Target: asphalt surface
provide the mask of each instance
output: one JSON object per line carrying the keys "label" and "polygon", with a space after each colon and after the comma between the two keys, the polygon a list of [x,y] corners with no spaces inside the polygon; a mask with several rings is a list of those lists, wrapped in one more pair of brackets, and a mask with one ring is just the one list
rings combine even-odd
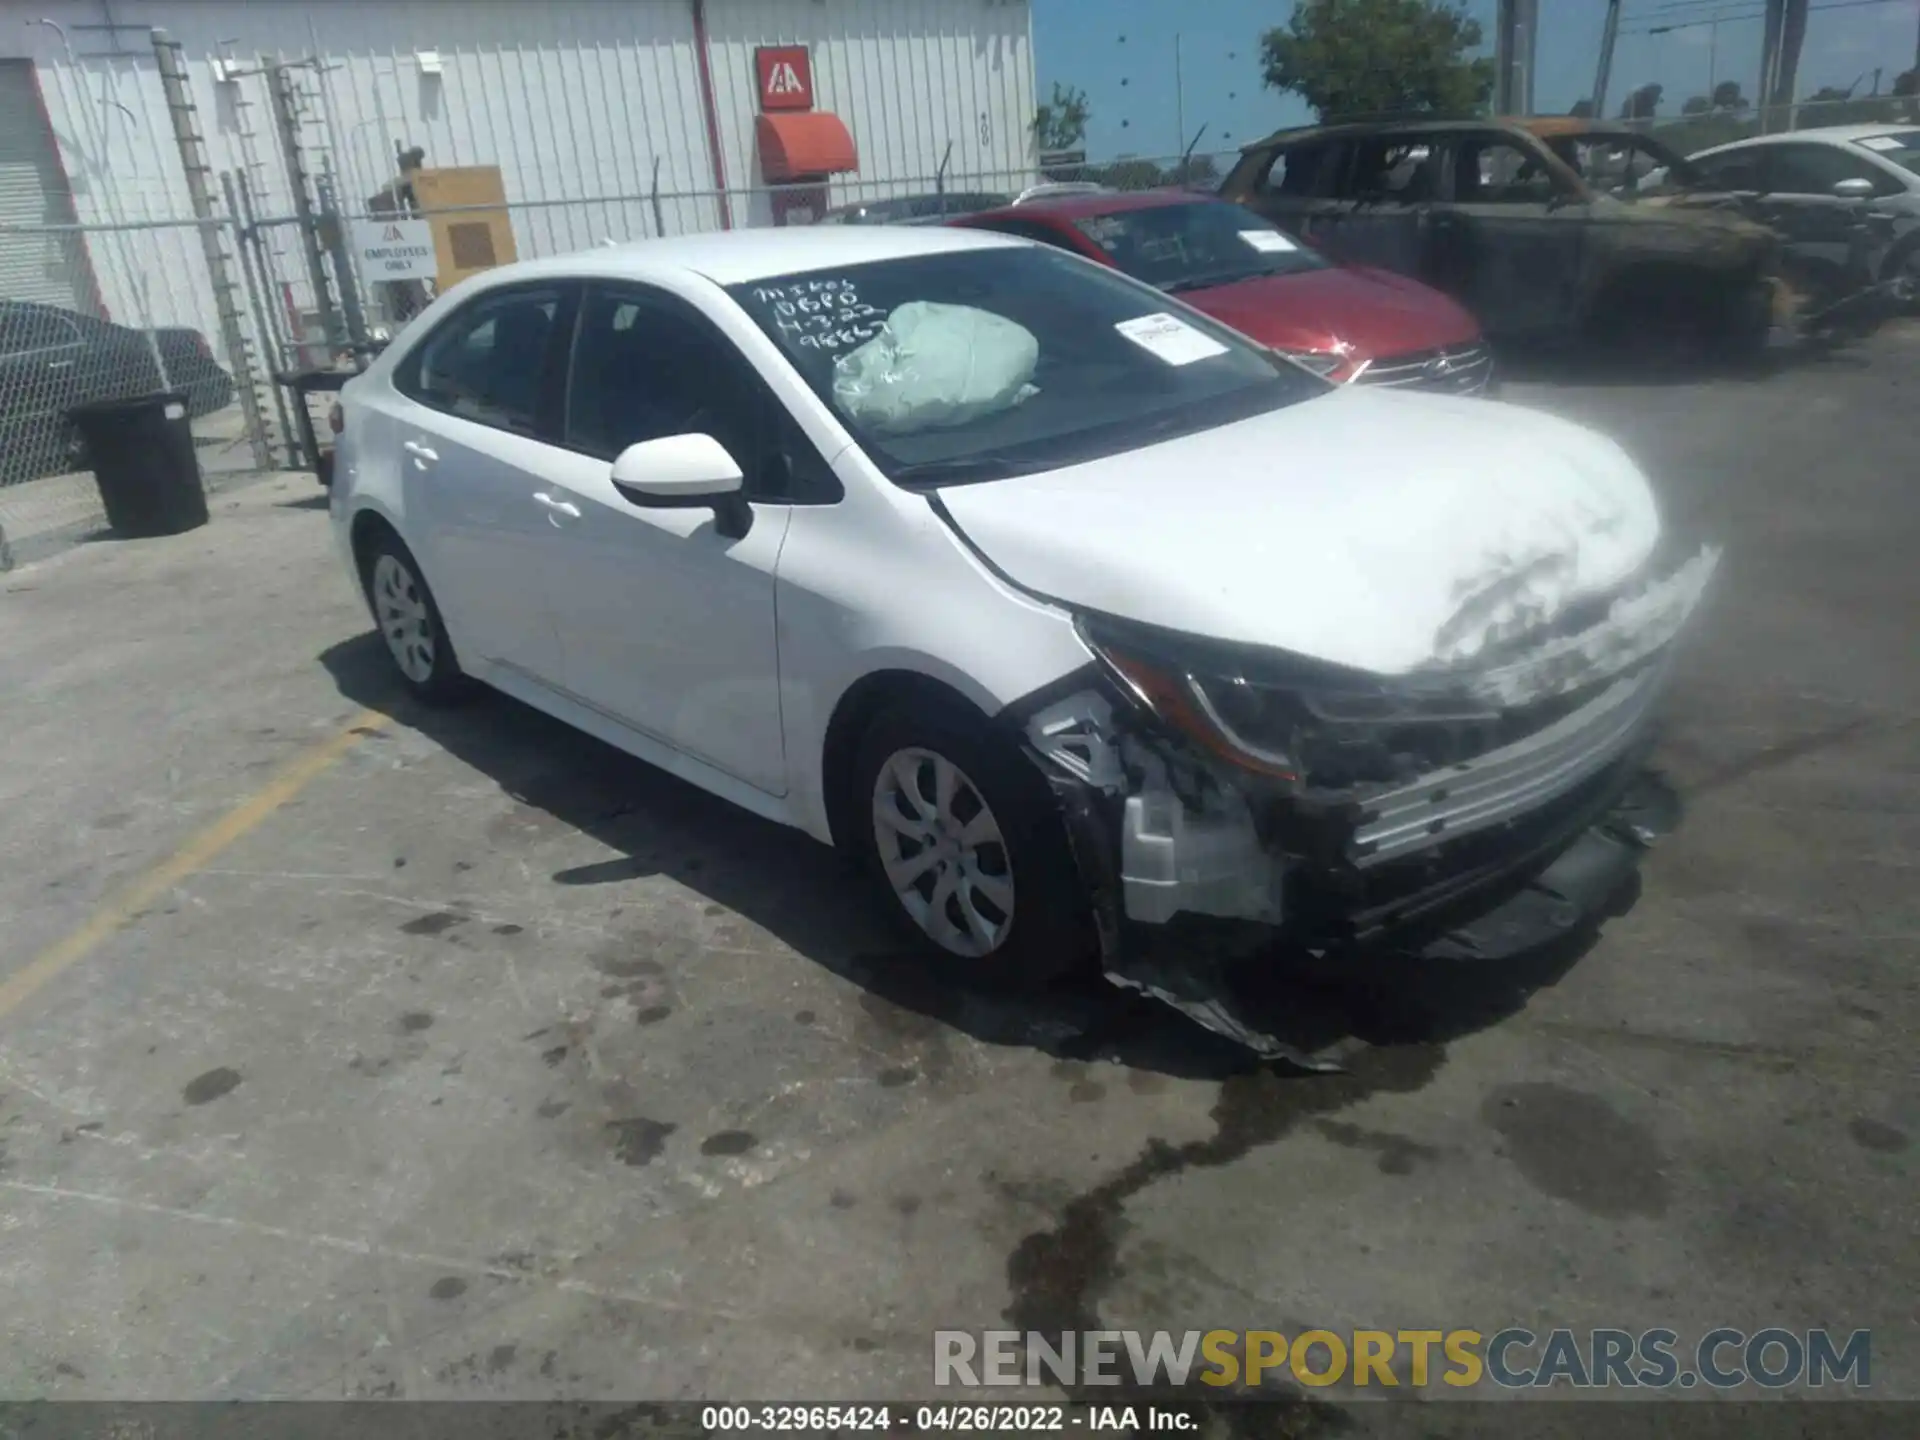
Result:
{"label": "asphalt surface", "polygon": [[[1171,1013],[1098,987],[1023,1006],[933,989],[902,961],[833,857],[500,698],[430,716],[398,702],[363,611],[335,567],[317,488],[295,477],[220,496],[210,528],[166,541],[86,544],[0,581],[0,1273],[0,1397],[930,1398],[934,1329],[1652,1328],[1872,1328],[1874,1394],[1920,1399],[1916,958],[1920,959],[1919,331],[1907,329],[1854,354],[1762,380],[1515,385],[1509,397],[1593,422],[1624,442],[1661,482],[1672,519],[1722,536],[1729,556],[1675,692],[1662,758],[1690,813],[1647,863],[1640,901],[1589,946],[1498,972],[1429,971],[1382,990],[1275,986],[1295,1038],[1346,1047],[1350,1073],[1321,1079],[1255,1072]],[[1291,1414],[1303,1432],[1368,1415],[1367,1399],[1336,1385]]]}

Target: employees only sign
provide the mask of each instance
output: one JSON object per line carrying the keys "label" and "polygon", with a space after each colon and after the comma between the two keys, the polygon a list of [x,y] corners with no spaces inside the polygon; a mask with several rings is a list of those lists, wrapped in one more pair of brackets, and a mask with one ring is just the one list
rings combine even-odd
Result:
{"label": "employees only sign", "polygon": [[418,219],[383,219],[378,221],[357,222],[354,227],[354,238],[363,274],[369,282],[434,279],[438,270],[430,222]]}

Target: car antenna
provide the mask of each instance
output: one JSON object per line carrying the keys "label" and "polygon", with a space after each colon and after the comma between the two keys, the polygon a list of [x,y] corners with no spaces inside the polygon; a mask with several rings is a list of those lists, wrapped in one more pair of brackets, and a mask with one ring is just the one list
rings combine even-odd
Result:
{"label": "car antenna", "polygon": [[1208,127],[1204,121],[1195,134],[1181,158],[1179,173],[1184,177],[1188,173],[1187,164]]}

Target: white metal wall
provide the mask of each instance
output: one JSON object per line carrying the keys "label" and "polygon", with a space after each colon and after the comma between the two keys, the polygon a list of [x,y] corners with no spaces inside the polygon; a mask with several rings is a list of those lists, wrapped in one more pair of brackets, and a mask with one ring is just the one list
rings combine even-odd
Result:
{"label": "white metal wall", "polygon": [[[0,59],[0,222],[28,225],[71,223],[71,199],[54,140],[47,126],[34,73],[29,61]],[[34,300],[80,310],[90,294],[83,266],[76,263],[75,243],[50,234],[16,240],[0,247],[0,299]]]}
{"label": "white metal wall", "polygon": [[859,156],[859,198],[924,191],[950,149],[949,174],[1024,172],[1035,163],[1031,126],[1035,106],[1030,14],[1026,0],[707,0],[712,71],[728,182],[732,188],[761,185],[754,148],[754,117],[758,110],[754,50],[763,44],[809,45],[816,109],[833,111],[847,123]]}
{"label": "white metal wall", "polygon": [[[701,104],[691,0],[4,0],[0,0],[0,55],[34,59],[83,223],[100,225],[187,218],[191,212],[147,30],[158,25],[181,44],[214,169],[250,173],[261,215],[287,215],[291,207],[264,78],[216,79],[216,64],[321,57],[327,69],[301,73],[313,105],[304,133],[314,167],[330,162],[345,202],[363,200],[391,177],[395,145],[424,147],[428,164],[500,166],[522,257],[656,233],[650,188],[683,195],[714,189],[714,171]],[[754,47],[799,42],[811,46],[817,105],[845,119],[860,151],[860,196],[925,188],[952,143],[949,173],[1030,171],[1034,81],[1027,0],[707,0],[710,56],[727,184],[738,191],[756,185]],[[135,243],[88,240],[104,300],[117,316],[215,331],[211,296],[189,229]],[[667,201],[660,216],[668,234],[714,227],[720,210],[711,194]],[[302,307],[312,303],[291,227],[272,231],[279,272]],[[751,203],[734,198],[734,224],[758,219]],[[417,54],[437,53],[442,73],[424,76]]]}

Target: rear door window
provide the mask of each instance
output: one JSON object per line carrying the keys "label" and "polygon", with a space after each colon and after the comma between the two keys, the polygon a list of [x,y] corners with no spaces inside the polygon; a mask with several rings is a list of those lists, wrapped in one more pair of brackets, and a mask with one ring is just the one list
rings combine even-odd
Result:
{"label": "rear door window", "polygon": [[1438,187],[1439,149],[1424,137],[1399,135],[1365,138],[1354,143],[1352,166],[1345,191],[1355,199],[1407,203],[1436,199]]}
{"label": "rear door window", "polygon": [[1544,204],[1554,199],[1561,189],[1559,179],[1548,169],[1544,156],[1503,135],[1471,135],[1462,138],[1456,145],[1454,171],[1454,199],[1459,203],[1486,204]]}
{"label": "rear door window", "polygon": [[1835,146],[1803,142],[1770,146],[1766,174],[1767,188],[1772,192],[1789,195],[1830,196],[1834,185],[1848,179],[1866,179],[1875,186],[1875,193],[1884,194],[1896,193],[1900,187],[1870,162]]}
{"label": "rear door window", "polygon": [[1321,180],[1330,148],[1324,143],[1307,143],[1284,148],[1275,154],[1260,188],[1267,194],[1283,198],[1306,199],[1321,193]]}
{"label": "rear door window", "polygon": [[1739,192],[1757,192],[1761,187],[1760,175],[1762,150],[1756,147],[1717,154],[1693,161],[1693,167],[1703,184],[1711,188]]}
{"label": "rear door window", "polygon": [[79,331],[72,321],[52,310],[37,307],[21,306],[0,309],[0,354],[19,354],[71,345],[80,341]]}
{"label": "rear door window", "polygon": [[572,286],[510,288],[480,296],[447,318],[403,361],[395,377],[396,389],[425,406],[480,424],[555,442],[559,437],[558,409],[565,351],[573,308]]}

